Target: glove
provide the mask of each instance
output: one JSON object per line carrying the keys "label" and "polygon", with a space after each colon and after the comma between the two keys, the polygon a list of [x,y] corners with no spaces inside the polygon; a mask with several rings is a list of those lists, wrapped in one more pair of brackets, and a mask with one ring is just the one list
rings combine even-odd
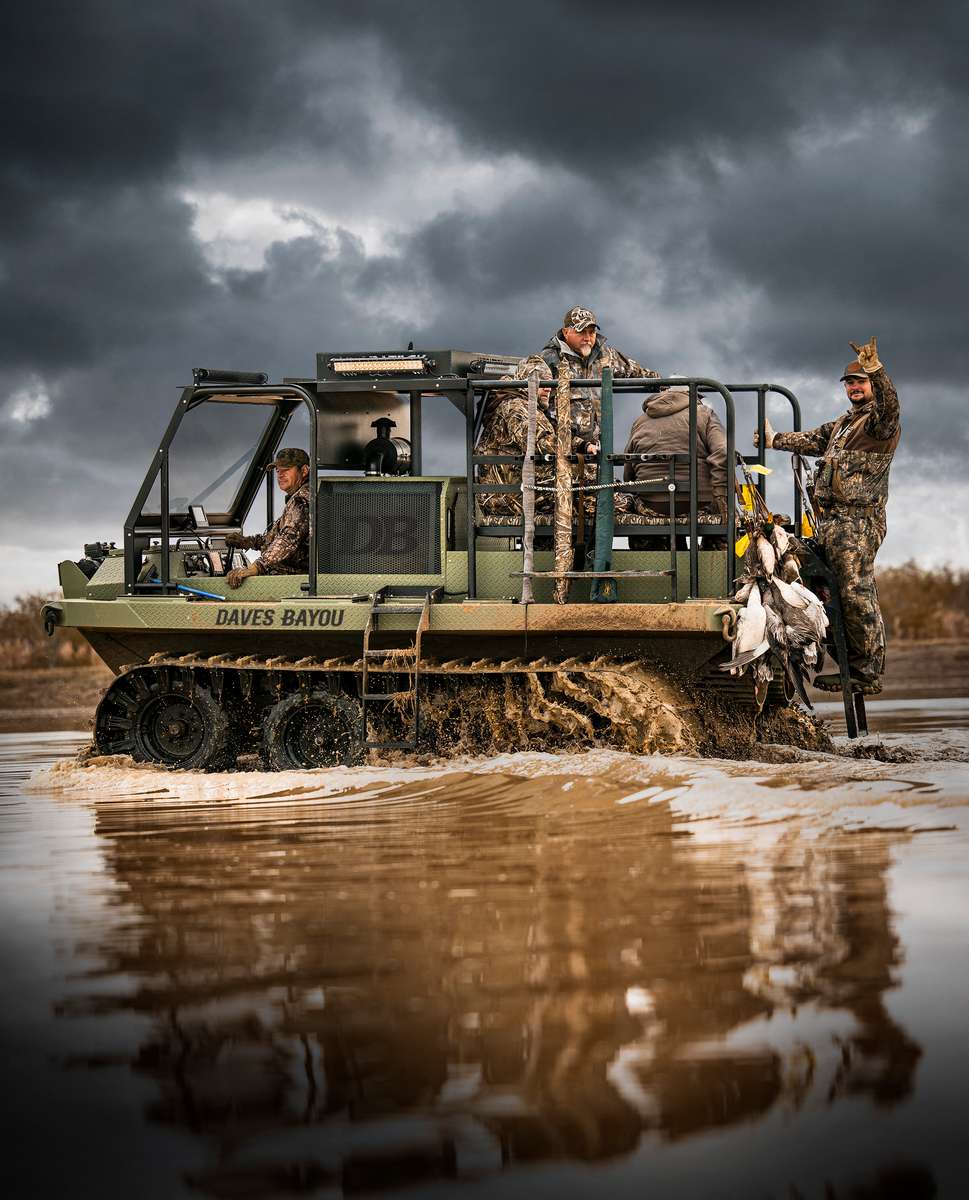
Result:
{"label": "glove", "polygon": [[255,564],[247,567],[236,568],[228,572],[225,577],[227,585],[234,590],[240,587],[247,578],[255,576],[261,573]]}
{"label": "glove", "polygon": [[862,367],[866,373],[870,375],[883,368],[878,358],[876,339],[874,335],[869,342],[860,347],[853,342],[849,342],[850,347],[854,350]]}
{"label": "glove", "polygon": [[[772,427],[768,419],[765,416],[764,429],[764,444],[765,448],[772,448],[775,436],[775,432]],[[759,434],[755,429],[753,436],[753,443],[755,447],[759,448],[760,443]]]}
{"label": "glove", "polygon": [[253,544],[255,540],[240,533],[231,533],[225,536],[225,542],[227,546],[236,549],[253,549],[258,548]]}

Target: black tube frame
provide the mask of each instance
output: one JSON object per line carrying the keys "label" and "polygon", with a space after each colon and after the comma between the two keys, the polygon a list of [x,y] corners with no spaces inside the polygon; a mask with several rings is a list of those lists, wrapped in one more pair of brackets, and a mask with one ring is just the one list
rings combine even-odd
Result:
{"label": "black tube frame", "polygon": [[[267,423],[249,469],[233,503],[233,516],[242,522],[262,482],[263,459],[274,452],[298,403],[305,404],[309,414],[311,449],[311,479],[319,478],[318,399],[300,384],[289,382],[280,384],[249,385],[203,384],[185,388],[129,513],[124,530],[125,594],[133,595],[137,587],[137,536],[154,531],[137,526],[142,510],[156,479],[160,477],[162,491],[159,535],[162,544],[160,593],[172,594],[170,563],[171,516],[169,510],[169,450],[186,411],[219,395],[279,397],[275,418]],[[450,379],[415,388],[413,379],[381,380],[381,389],[408,393],[411,401],[412,474],[421,473],[421,403],[424,395],[439,393],[464,412],[466,435],[465,455],[467,487],[468,597],[476,598],[476,554],[478,537],[475,501],[478,492],[521,492],[517,484],[479,486],[475,480],[475,467],[491,463],[523,463],[522,455],[475,455],[475,403],[490,391],[527,388],[527,381],[471,377],[465,380]],[[699,593],[698,541],[701,530],[698,524],[698,471],[696,457],[697,404],[702,395],[716,393],[723,398],[726,414],[727,462],[735,462],[735,392],[755,392],[757,397],[757,426],[761,435],[758,453],[747,460],[764,464],[763,432],[767,392],[784,395],[792,406],[795,432],[802,428],[799,400],[790,390],[778,384],[725,384],[706,378],[614,378],[613,392],[655,392],[671,386],[688,387],[691,445],[689,479],[690,599]],[[732,592],[733,572],[730,550],[735,541],[736,517],[734,489],[727,486],[727,545],[724,596]],[[318,548],[316,540],[316,504],[310,508],[309,595],[318,594]],[[333,381],[328,390],[359,390],[360,381]],[[602,379],[575,379],[572,386],[602,388]],[[800,530],[801,500],[795,488],[795,529]],[[267,488],[267,518],[271,524],[273,513],[271,480]],[[519,536],[518,526],[500,527],[510,537]],[[600,447],[600,454],[612,455],[614,448]],[[766,494],[766,479],[762,476],[758,483]],[[671,522],[671,536],[676,536],[675,522]]]}
{"label": "black tube frame", "polygon": [[[696,598],[699,591],[697,466],[696,461],[696,406],[701,393],[717,392],[723,397],[727,419],[726,428],[728,463],[734,461],[735,439],[735,409],[730,389],[717,381],[705,378],[627,378],[613,378],[613,392],[656,392],[668,387],[688,387],[690,400],[690,427],[691,441],[689,495],[690,577],[689,598]],[[474,478],[474,468],[479,465],[523,462],[523,456],[475,455],[474,447],[475,392],[528,388],[526,380],[502,380],[471,378],[468,382],[468,394],[465,406],[468,503],[468,594],[470,599],[476,598],[476,556],[478,524],[475,511],[475,498],[478,493],[520,492],[520,484],[478,486]],[[726,556],[724,596],[732,592],[733,571],[729,549],[735,541],[735,508],[733,488],[727,487],[727,521],[726,525],[728,552]],[[571,380],[572,387],[602,388],[602,378]],[[507,537],[518,536],[518,526],[507,526]],[[600,454],[608,452],[600,445]]]}
{"label": "black tube frame", "polygon": [[[174,594],[170,571],[171,519],[169,509],[169,451],[184,415],[197,405],[218,396],[278,397],[274,419],[267,421],[247,474],[236,498],[234,515],[243,519],[255,499],[270,452],[274,452],[296,406],[301,401],[309,412],[311,480],[318,478],[317,413],[316,399],[300,385],[288,383],[278,385],[245,386],[206,384],[185,388],[128,515],[124,528],[124,582],[126,595],[135,595],[139,562],[136,541],[138,534],[149,531],[137,525],[156,478],[160,477],[160,527],[161,555],[160,588],[152,589],[164,595]],[[317,595],[316,503],[309,508],[309,595]]]}

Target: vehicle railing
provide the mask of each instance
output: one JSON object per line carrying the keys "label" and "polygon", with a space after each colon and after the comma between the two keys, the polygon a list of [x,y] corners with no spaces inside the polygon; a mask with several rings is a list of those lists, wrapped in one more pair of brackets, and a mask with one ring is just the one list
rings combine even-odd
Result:
{"label": "vehicle railing", "polygon": [[[765,466],[764,430],[766,417],[766,395],[771,392],[784,396],[791,406],[794,432],[801,432],[801,410],[799,402],[794,393],[782,385],[763,383],[725,384],[731,394],[756,393],[757,399],[756,427],[758,434],[758,445],[756,454],[744,456],[744,462]],[[793,522],[795,534],[801,535],[802,504],[800,491],[795,481],[793,485]],[[758,489],[766,504],[767,494],[767,477],[761,474],[757,480]]]}
{"label": "vehicle railing", "polygon": [[[728,548],[734,545],[736,517],[732,481],[734,474],[730,466],[735,460],[735,408],[730,390],[718,381],[702,377],[645,378],[641,377],[614,379],[609,371],[609,403],[613,392],[656,392],[673,387],[689,389],[689,515],[686,531],[689,537],[689,598],[697,598],[699,591],[698,538],[702,527],[698,519],[697,406],[700,394],[719,394],[724,402],[726,417],[725,431],[727,444],[726,537]],[[468,499],[468,589],[470,598],[476,597],[476,553],[479,528],[488,526],[477,520],[476,499],[481,494],[521,493],[521,484],[478,484],[476,477],[476,467],[497,464],[524,466],[525,455],[488,455],[475,453],[476,396],[503,390],[528,390],[528,378],[522,380],[504,379],[469,379],[466,415],[467,442],[466,447]],[[678,525],[624,526],[620,524],[621,536],[635,535],[648,528],[655,533],[675,538],[682,530]],[[569,387],[598,389],[606,400],[602,378],[572,378]],[[727,551],[724,576],[724,596],[733,591],[733,564]],[[600,446],[600,455],[605,453],[608,461],[615,461],[614,445]],[[609,545],[616,527],[611,504],[609,509]],[[492,526],[496,534],[509,527]],[[598,461],[590,456],[586,462]]]}

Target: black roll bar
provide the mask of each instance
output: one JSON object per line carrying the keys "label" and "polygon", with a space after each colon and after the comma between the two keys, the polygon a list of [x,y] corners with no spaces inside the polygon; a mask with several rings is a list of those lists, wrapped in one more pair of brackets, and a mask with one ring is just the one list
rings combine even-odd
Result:
{"label": "black roll bar", "polygon": [[[757,396],[757,429],[759,436],[759,444],[755,455],[744,457],[746,462],[765,466],[764,427],[766,416],[766,396],[770,391],[783,396],[788,400],[792,410],[794,432],[801,432],[801,410],[799,402],[795,394],[782,385],[765,383],[740,383],[725,385],[731,393],[755,392]],[[794,497],[794,532],[800,536],[801,528],[802,502],[796,483],[793,487]],[[766,476],[760,476],[758,480],[758,488],[766,504]]]}
{"label": "black roll bar", "polygon": [[[127,517],[124,528],[124,582],[126,595],[134,594],[139,563],[136,542],[137,523],[156,479],[160,477],[161,594],[171,594],[170,555],[171,525],[169,507],[169,450],[183,418],[190,409],[212,397],[221,395],[288,398],[302,402],[308,410],[310,430],[310,477],[314,486],[314,500],[309,509],[309,565],[308,591],[311,596],[317,595],[318,553],[316,534],[317,509],[315,491],[318,474],[317,411],[315,399],[302,386],[293,383],[243,386],[211,383],[184,388],[178,404]],[[269,441],[280,438],[289,415],[277,421],[268,422],[253,459],[264,457]]]}

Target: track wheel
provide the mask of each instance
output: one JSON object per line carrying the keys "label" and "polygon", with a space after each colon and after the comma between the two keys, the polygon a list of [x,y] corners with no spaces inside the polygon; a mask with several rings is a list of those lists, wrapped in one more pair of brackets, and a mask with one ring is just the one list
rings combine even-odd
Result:
{"label": "track wheel", "polygon": [[201,770],[224,770],[234,764],[236,751],[233,727],[228,716],[206,687],[194,681],[186,672],[164,670],[157,672],[137,672],[116,681],[99,705],[95,723],[95,741],[99,750],[106,753],[128,753],[137,761],[159,763],[168,767]]}
{"label": "track wheel", "polygon": [[275,770],[305,769],[350,764],[357,757],[360,729],[360,707],[349,696],[321,689],[293,693],[281,700],[269,710],[263,725],[263,752],[268,765]]}

